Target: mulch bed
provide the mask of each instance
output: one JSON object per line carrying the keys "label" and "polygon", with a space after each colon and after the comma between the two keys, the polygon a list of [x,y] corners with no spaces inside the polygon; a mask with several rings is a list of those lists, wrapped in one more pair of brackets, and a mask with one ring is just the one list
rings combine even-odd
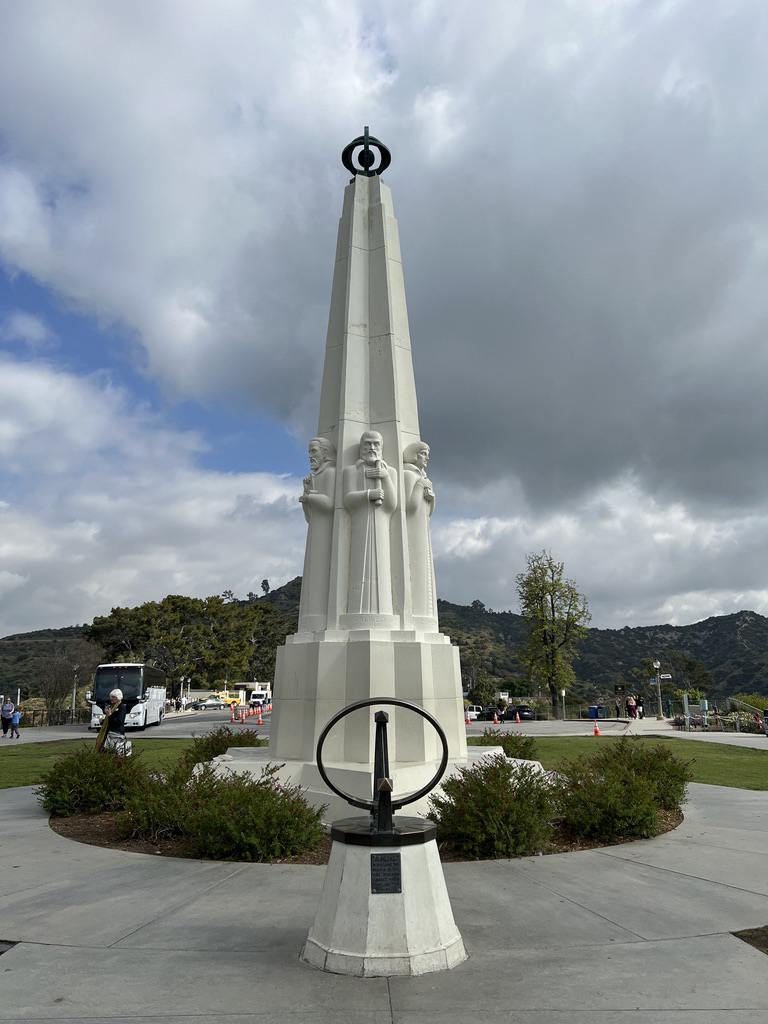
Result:
{"label": "mulch bed", "polygon": [[[193,856],[188,853],[183,839],[165,839],[151,842],[139,839],[120,839],[117,832],[116,815],[110,812],[92,815],[75,815],[64,818],[50,817],[49,826],[58,834],[71,840],[91,845],[128,852],[182,858]],[[577,839],[560,827],[555,833],[549,853],[573,852],[599,848],[635,841],[635,836],[615,837],[610,843]],[[330,836],[326,836],[314,851],[278,861],[283,864],[314,865],[327,865],[332,845]],[[661,826],[659,835],[678,827],[683,822],[683,814],[679,812],[660,811]],[[454,853],[444,844],[439,844],[441,860],[445,862],[460,862],[467,858]]]}
{"label": "mulch bed", "polygon": [[749,929],[732,933],[735,936],[741,939],[763,953],[768,954],[768,926],[764,926],[759,928]]}

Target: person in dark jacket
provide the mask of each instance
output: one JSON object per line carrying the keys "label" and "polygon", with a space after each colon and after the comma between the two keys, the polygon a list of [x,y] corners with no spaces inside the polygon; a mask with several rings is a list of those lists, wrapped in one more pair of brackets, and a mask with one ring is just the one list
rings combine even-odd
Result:
{"label": "person in dark jacket", "polygon": [[110,706],[104,710],[107,726],[102,748],[106,750],[114,750],[126,756],[130,755],[130,745],[125,738],[125,724],[127,707],[123,701],[123,691],[115,688],[110,694]]}
{"label": "person in dark jacket", "polygon": [[10,698],[7,698],[2,705],[0,712],[0,717],[2,721],[2,735],[5,738],[11,725],[14,709],[14,705]]}

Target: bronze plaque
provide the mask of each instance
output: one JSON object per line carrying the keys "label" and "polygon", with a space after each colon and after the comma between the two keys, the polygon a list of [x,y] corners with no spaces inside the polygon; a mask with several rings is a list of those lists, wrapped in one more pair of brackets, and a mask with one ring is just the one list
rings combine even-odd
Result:
{"label": "bronze plaque", "polygon": [[401,853],[371,853],[371,893],[402,893],[401,866]]}

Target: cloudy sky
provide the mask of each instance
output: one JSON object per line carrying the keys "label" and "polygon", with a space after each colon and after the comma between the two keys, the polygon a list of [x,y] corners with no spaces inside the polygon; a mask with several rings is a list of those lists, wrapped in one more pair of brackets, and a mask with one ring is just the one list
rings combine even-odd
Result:
{"label": "cloudy sky", "polygon": [[748,608],[768,615],[768,9],[763,0],[449,0],[130,0],[2,0],[0,21],[0,634],[73,624],[168,594],[260,593],[262,578],[277,587],[301,572],[305,525],[297,497],[316,420],[336,231],[346,181],[339,153],[366,125],[391,148],[390,186],[400,227],[423,437],[433,446],[430,472],[440,501],[432,528],[440,596],[516,611],[515,580],[528,552],[549,549],[588,597],[597,627],[686,622]]}

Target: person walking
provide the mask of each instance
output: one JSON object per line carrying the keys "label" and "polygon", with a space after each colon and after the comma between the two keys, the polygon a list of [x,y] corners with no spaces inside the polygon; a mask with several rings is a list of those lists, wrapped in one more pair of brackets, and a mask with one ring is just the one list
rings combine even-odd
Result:
{"label": "person walking", "polygon": [[630,694],[627,698],[626,704],[628,717],[633,721],[636,717],[636,703],[634,695]]}
{"label": "person walking", "polygon": [[13,738],[15,733],[15,738],[20,738],[20,734],[18,728],[20,721],[22,710],[16,707],[13,712],[11,720],[11,738]]}
{"label": "person walking", "polygon": [[14,705],[10,698],[6,698],[0,709],[0,717],[2,725],[2,729],[3,739],[7,736],[8,730],[12,723],[12,719],[14,710]]}

